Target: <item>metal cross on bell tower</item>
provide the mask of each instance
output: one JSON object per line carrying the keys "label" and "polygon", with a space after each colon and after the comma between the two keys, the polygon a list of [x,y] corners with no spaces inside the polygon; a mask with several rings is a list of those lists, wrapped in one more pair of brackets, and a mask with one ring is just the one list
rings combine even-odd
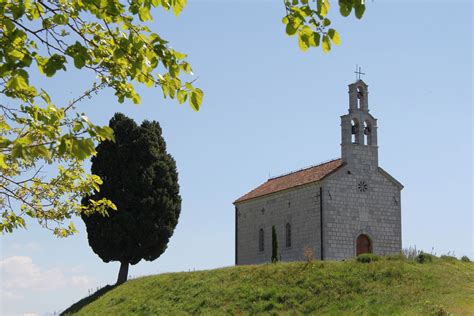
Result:
{"label": "metal cross on bell tower", "polygon": [[356,75],[356,80],[360,80],[361,79],[361,75],[365,75],[365,73],[361,72],[361,66],[360,68],[357,64],[356,66],[356,71],[354,72]]}

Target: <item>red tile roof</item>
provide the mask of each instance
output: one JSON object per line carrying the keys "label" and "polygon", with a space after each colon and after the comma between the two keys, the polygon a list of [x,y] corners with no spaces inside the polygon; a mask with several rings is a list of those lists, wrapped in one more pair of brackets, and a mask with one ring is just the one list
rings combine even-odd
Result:
{"label": "red tile roof", "polygon": [[237,199],[234,203],[240,202],[273,193],[321,180],[328,175],[343,165],[342,159],[337,159],[311,167],[296,171],[285,175],[269,179],[269,180],[248,193]]}

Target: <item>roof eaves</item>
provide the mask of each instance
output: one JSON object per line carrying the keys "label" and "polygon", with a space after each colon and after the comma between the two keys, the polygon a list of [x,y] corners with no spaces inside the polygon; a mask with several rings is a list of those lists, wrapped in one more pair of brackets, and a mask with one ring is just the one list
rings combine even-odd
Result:
{"label": "roof eaves", "polygon": [[233,204],[236,205],[239,203],[246,202],[257,199],[270,196],[275,194],[287,191],[289,191],[305,186],[314,184],[319,182],[323,180],[325,178],[322,178],[322,179],[298,185],[288,188],[260,195],[253,197],[248,198],[241,200],[240,199],[240,198],[234,201]]}
{"label": "roof eaves", "polygon": [[324,180],[329,176],[333,174],[340,169],[346,165],[346,163],[342,163],[341,165],[332,170],[321,178],[317,180],[298,185],[288,188],[276,191],[275,191],[265,194],[241,200],[241,198],[238,199],[233,202],[234,205],[237,205],[238,203],[247,202],[256,199],[269,196],[278,193],[291,190],[307,185],[314,184],[320,182]]}

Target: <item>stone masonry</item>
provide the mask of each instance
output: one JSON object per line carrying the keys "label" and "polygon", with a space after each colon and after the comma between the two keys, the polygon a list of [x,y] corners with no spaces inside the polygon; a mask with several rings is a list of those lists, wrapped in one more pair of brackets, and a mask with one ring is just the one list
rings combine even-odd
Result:
{"label": "stone masonry", "polygon": [[[271,179],[234,202],[236,226],[236,264],[255,264],[269,262],[271,257],[271,231],[273,224],[277,231],[279,255],[283,261],[299,261],[304,260],[305,249],[312,249],[316,259],[331,260],[339,260],[353,257],[362,252],[371,252],[381,255],[401,252],[401,191],[403,186],[378,165],[377,120],[369,113],[367,85],[361,80],[349,85],[349,113],[341,117],[341,144],[342,158],[313,167],[293,172],[283,176]],[[370,247],[362,249],[359,240],[361,235],[369,240]]]}

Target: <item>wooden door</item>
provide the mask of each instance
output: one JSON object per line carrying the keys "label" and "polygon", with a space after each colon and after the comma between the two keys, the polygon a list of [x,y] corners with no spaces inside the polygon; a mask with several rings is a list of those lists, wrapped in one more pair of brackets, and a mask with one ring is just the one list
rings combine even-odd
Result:
{"label": "wooden door", "polygon": [[364,234],[362,234],[357,237],[356,245],[357,243],[356,250],[356,255],[358,256],[359,254],[368,253],[372,253],[372,247],[371,242],[368,236]]}

